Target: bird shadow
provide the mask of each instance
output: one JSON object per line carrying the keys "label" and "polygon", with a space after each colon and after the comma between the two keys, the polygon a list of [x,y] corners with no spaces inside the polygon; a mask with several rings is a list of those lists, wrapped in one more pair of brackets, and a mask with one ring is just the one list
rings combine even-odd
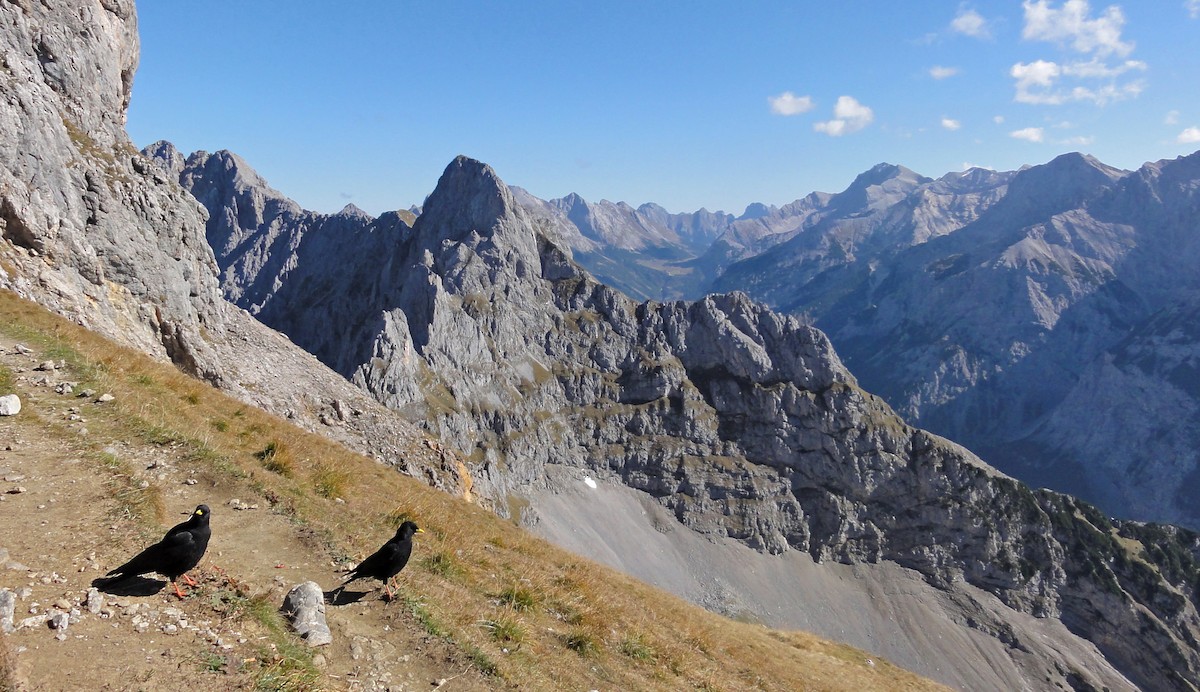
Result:
{"label": "bird shadow", "polygon": [[118,596],[149,596],[157,594],[167,586],[169,582],[137,576],[119,579],[115,582],[101,578],[93,580],[92,586],[105,593]]}
{"label": "bird shadow", "polygon": [[368,592],[364,592],[353,591],[347,592],[346,590],[339,588],[324,593],[325,599],[328,604],[336,606],[345,605],[361,601]]}
{"label": "bird shadow", "polygon": [[358,602],[373,591],[348,591],[343,588],[338,588],[324,593],[325,600],[329,605],[340,606]]}

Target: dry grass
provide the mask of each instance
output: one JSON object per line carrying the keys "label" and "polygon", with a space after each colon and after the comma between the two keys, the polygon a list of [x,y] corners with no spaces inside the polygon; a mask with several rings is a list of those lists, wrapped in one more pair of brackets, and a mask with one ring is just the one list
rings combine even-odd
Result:
{"label": "dry grass", "polygon": [[7,639],[4,635],[0,635],[0,692],[7,692],[14,691],[18,689],[15,658],[12,654],[8,644]]}
{"label": "dry grass", "polygon": [[[346,561],[374,550],[406,518],[423,527],[412,563],[400,576],[397,616],[450,643],[467,662],[502,686],[520,689],[909,690],[941,688],[865,653],[802,633],[785,633],[722,618],[619,573],[556,548],[492,514],[257,409],[251,408],[165,365],[118,346],[0,290],[0,330],[19,328],[42,348],[66,348],[116,399],[88,424],[92,427],[110,426],[108,432],[183,449],[213,484],[237,481],[255,489],[275,511],[287,513],[323,540],[316,549]],[[280,675],[310,676],[311,669],[279,660]]]}

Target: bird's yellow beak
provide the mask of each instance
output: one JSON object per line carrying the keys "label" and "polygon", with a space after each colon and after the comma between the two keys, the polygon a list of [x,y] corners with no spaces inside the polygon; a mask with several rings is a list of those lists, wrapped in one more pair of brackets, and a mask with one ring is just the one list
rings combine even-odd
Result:
{"label": "bird's yellow beak", "polygon": [[416,532],[417,533],[422,533],[426,532],[423,530],[424,529],[418,528]]}
{"label": "bird's yellow beak", "polygon": [[194,512],[195,515],[202,516],[204,513],[204,511],[199,509]]}

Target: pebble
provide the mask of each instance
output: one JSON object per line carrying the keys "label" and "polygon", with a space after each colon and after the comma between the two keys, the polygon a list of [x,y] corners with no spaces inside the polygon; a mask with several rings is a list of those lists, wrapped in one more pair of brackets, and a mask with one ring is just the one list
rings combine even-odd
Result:
{"label": "pebble", "polygon": [[51,628],[62,631],[67,629],[70,617],[69,613],[60,611],[52,611],[49,614],[49,624]]}
{"label": "pebble", "polygon": [[89,612],[93,614],[103,614],[104,598],[97,588],[92,587],[88,590],[86,602]]}

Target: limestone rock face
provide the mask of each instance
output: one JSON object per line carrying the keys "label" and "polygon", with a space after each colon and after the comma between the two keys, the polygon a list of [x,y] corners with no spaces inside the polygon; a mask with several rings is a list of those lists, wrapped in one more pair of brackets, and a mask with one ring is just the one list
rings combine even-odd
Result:
{"label": "limestone rock face", "polygon": [[[224,300],[215,256],[206,237],[207,210],[177,182],[186,161],[167,144],[141,154],[132,146],[125,131],[125,112],[138,59],[137,21],[133,3],[127,0],[36,2],[0,2],[0,288],[10,290],[119,342],[176,365],[250,402],[428,480],[433,485],[458,493],[464,478],[450,460],[420,444],[420,432],[279,335]],[[264,256],[245,249],[244,265]]]}
{"label": "limestone rock face", "polygon": [[132,1],[114,0],[101,3],[4,3],[0,8],[0,45],[4,56],[0,79],[5,97],[0,103],[0,236],[0,286],[48,305],[95,330],[135,343],[142,349],[170,358],[185,370],[218,381],[220,367],[201,334],[203,330],[220,331],[221,292],[214,278],[212,253],[204,241],[204,210],[133,148],[124,130],[124,116],[138,59],[137,23]]}
{"label": "limestone rock face", "polygon": [[[302,344],[308,321],[342,334],[368,323],[374,329],[364,346],[322,358],[393,408],[408,411],[471,462],[474,489],[506,513],[510,498],[554,488],[548,466],[567,466],[641,491],[686,527],[715,538],[731,538],[770,555],[800,549],[816,560],[856,564],[893,563],[919,573],[932,584],[952,591],[960,581],[991,594],[1014,611],[1059,619],[1079,636],[1102,643],[1105,658],[1137,685],[1167,688],[1198,681],[1196,585],[1200,540],[1190,532],[1112,521],[1087,504],[1049,491],[1032,491],[953,443],[905,424],[885,402],[861,389],[821,331],[732,292],[692,302],[638,303],[592,279],[536,222],[489,166],[460,156],[446,170],[411,229],[356,263],[352,246],[290,270],[305,273],[315,291],[289,279],[264,302],[258,316]],[[360,277],[370,289],[352,309],[325,288],[340,275]],[[1048,665],[1054,654],[1039,648],[1034,658]],[[358,234],[375,222],[363,217]]]}

